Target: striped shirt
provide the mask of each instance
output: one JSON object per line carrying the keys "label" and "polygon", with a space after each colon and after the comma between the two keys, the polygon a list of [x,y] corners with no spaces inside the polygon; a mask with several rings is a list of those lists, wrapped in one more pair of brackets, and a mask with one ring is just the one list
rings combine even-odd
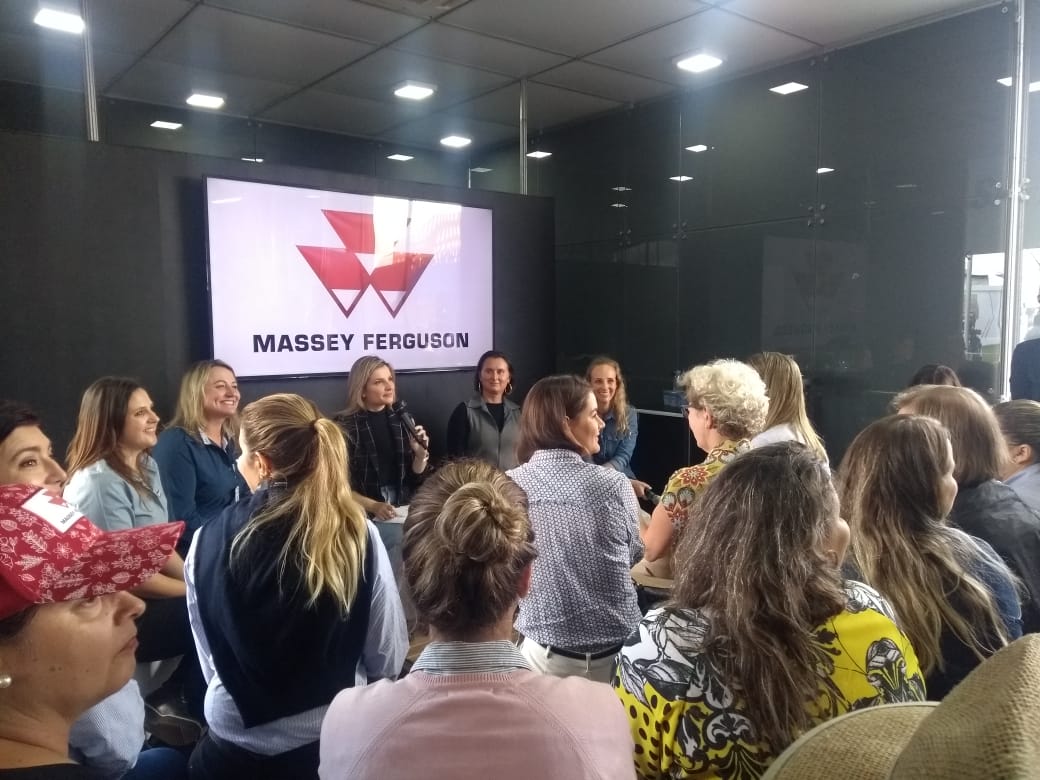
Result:
{"label": "striped shirt", "polygon": [[512,642],[508,640],[496,640],[484,642],[450,642],[438,641],[430,642],[413,664],[412,671],[421,671],[431,675],[446,675],[480,673],[502,674],[521,669],[531,669],[530,665]]}

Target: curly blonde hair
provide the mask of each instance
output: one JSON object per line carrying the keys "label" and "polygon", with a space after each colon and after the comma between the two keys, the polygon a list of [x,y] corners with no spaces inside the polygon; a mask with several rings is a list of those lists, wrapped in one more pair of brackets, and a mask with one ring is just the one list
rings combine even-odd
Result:
{"label": "curly blonde hair", "polygon": [[696,366],[685,373],[681,379],[681,385],[686,392],[689,405],[695,408],[709,411],[719,432],[728,439],[734,440],[752,437],[763,429],[769,407],[766,385],[756,370],[743,362],[731,359],[719,359],[705,365]]}

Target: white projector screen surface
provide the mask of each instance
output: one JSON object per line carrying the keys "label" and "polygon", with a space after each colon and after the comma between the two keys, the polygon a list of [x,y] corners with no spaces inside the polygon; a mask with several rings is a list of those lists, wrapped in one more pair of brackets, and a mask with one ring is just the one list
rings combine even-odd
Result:
{"label": "white projector screen surface", "polygon": [[243,378],[347,373],[353,361],[364,354],[378,354],[399,370],[433,370],[471,367],[493,343],[492,278],[492,211],[454,204],[318,190],[210,177],[206,178],[210,296],[213,356],[228,362]]}

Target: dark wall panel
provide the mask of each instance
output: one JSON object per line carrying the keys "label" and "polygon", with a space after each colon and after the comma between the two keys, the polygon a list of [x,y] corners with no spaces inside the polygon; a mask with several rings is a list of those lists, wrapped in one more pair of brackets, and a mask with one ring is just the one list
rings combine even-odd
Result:
{"label": "dark wall panel", "polygon": [[[34,136],[0,133],[0,233],[3,237],[0,296],[8,336],[0,347],[0,397],[16,397],[39,409],[58,448],[63,450],[72,432],[81,391],[98,376],[117,373],[135,375],[148,387],[164,418],[171,414],[181,373],[191,361],[209,356],[209,323],[206,272],[204,175],[250,178],[345,191],[458,202],[494,210],[495,344],[510,355],[517,369],[517,397],[554,366],[555,340],[552,200],[397,181],[316,170],[264,165]],[[471,372],[435,372],[400,376],[400,391],[440,445],[451,408],[471,392]],[[341,377],[243,383],[244,402],[277,390],[298,392],[315,400],[328,413],[343,406],[345,382]]]}

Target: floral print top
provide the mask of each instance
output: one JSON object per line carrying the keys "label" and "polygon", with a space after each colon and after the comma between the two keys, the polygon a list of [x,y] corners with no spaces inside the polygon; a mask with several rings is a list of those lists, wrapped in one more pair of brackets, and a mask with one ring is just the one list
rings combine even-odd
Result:
{"label": "floral print top", "polygon": [[[758,779],[786,745],[771,748],[756,737],[755,724],[750,721],[741,698],[730,689],[713,663],[700,651],[708,623],[698,610],[656,609],[649,612],[621,650],[613,684],[629,716],[635,747],[635,762],[638,778],[722,778],[736,780]],[[892,619],[891,608],[876,591],[860,582],[846,582],[847,608],[815,630],[820,662],[820,683],[816,696],[806,704],[815,725],[848,711],[879,704],[925,700],[925,685],[913,647]]]}
{"label": "floral print top", "polygon": [[679,469],[671,475],[662,496],[661,504],[667,511],[672,522],[673,531],[678,531],[685,525],[694,502],[720,470],[738,455],[751,449],[748,438],[735,441],[727,440],[711,450],[703,462],[699,464]]}

